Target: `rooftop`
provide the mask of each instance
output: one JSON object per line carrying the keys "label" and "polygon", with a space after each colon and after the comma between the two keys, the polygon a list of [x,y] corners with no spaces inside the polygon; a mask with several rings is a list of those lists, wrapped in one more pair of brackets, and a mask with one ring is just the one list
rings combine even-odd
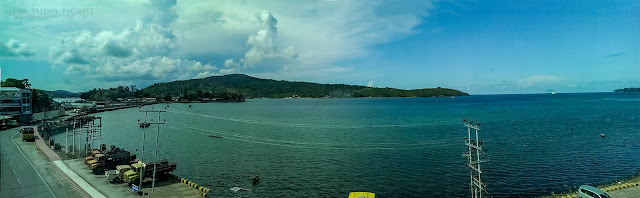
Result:
{"label": "rooftop", "polygon": [[28,92],[30,93],[31,91],[24,89],[22,89],[14,87],[0,87],[0,91],[17,91]]}

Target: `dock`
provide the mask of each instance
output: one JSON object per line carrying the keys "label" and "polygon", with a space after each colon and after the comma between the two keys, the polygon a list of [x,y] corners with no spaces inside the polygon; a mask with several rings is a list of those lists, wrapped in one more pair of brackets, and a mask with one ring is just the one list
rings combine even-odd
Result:
{"label": "dock", "polygon": [[[79,187],[89,196],[98,198],[103,197],[140,197],[139,193],[133,191],[132,187],[125,182],[117,182],[109,181],[104,174],[94,174],[84,162],[84,154],[75,155],[65,155],[64,148],[60,148],[60,145],[56,143],[50,144],[54,141],[46,141],[49,139],[43,138],[43,134],[49,134],[38,130],[47,130],[58,129],[66,127],[74,127],[66,121],[75,119],[91,120],[97,118],[96,116],[81,115],[61,118],[49,122],[49,126],[43,127],[36,127],[35,133],[36,139],[35,144],[39,150],[43,153],[47,161],[51,162],[63,173],[67,176],[74,185]],[[157,197],[207,197],[211,189],[204,186],[200,186],[181,177],[171,174],[166,181],[156,181],[154,189],[152,189],[152,182],[150,178],[143,182],[141,191],[146,195]],[[36,148],[30,147],[35,149],[26,152],[36,152]]]}

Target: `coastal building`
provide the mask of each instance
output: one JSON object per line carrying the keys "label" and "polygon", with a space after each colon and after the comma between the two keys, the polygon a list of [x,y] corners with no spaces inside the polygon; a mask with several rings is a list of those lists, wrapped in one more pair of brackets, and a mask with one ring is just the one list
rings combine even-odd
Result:
{"label": "coastal building", "polygon": [[32,114],[32,93],[31,91],[14,87],[0,87],[0,114],[3,120],[5,119],[16,120],[22,122],[27,122],[31,120]]}

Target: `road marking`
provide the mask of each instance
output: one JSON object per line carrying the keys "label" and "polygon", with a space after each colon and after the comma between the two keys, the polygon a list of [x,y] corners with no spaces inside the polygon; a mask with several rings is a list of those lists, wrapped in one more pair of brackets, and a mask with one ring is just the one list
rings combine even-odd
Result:
{"label": "road marking", "polygon": [[19,134],[17,133],[10,138],[19,151],[23,156],[29,163],[36,172],[43,182],[49,191],[53,196],[55,198],[57,198],[50,188],[49,186],[40,174],[38,170],[37,170],[33,164],[26,156],[22,151],[14,140],[15,135]]}
{"label": "road marking", "polygon": [[20,180],[18,180],[20,179],[16,177],[17,180],[20,185],[22,184]]}

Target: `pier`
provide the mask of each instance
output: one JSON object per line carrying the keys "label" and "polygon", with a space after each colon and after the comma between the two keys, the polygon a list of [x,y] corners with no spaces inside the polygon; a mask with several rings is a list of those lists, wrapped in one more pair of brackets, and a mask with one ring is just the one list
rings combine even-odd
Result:
{"label": "pier", "polygon": [[[41,151],[48,161],[52,162],[59,171],[65,174],[74,185],[83,190],[81,193],[85,193],[92,197],[138,197],[142,195],[154,197],[207,197],[212,190],[210,187],[198,185],[188,179],[173,174],[169,174],[165,177],[142,180],[142,185],[136,184],[130,186],[127,182],[119,181],[109,181],[104,173],[97,174],[87,164],[86,157],[96,150],[106,154],[108,149],[106,145],[100,143],[102,134],[101,125],[101,117],[90,115],[83,114],[62,117],[40,123],[36,126],[36,147],[31,146],[26,152],[32,152]],[[67,135],[67,139],[71,136],[79,136],[74,138],[76,142],[80,140],[84,144],[75,144],[55,142],[51,137],[55,133],[66,133],[70,133],[75,135]],[[120,105],[119,109],[125,108],[138,107],[134,106],[125,107]],[[135,187],[141,189],[141,192],[134,192]],[[110,151],[118,148],[114,146],[111,146]],[[112,108],[105,108],[100,111],[106,111]],[[134,163],[140,160],[136,159]]]}

